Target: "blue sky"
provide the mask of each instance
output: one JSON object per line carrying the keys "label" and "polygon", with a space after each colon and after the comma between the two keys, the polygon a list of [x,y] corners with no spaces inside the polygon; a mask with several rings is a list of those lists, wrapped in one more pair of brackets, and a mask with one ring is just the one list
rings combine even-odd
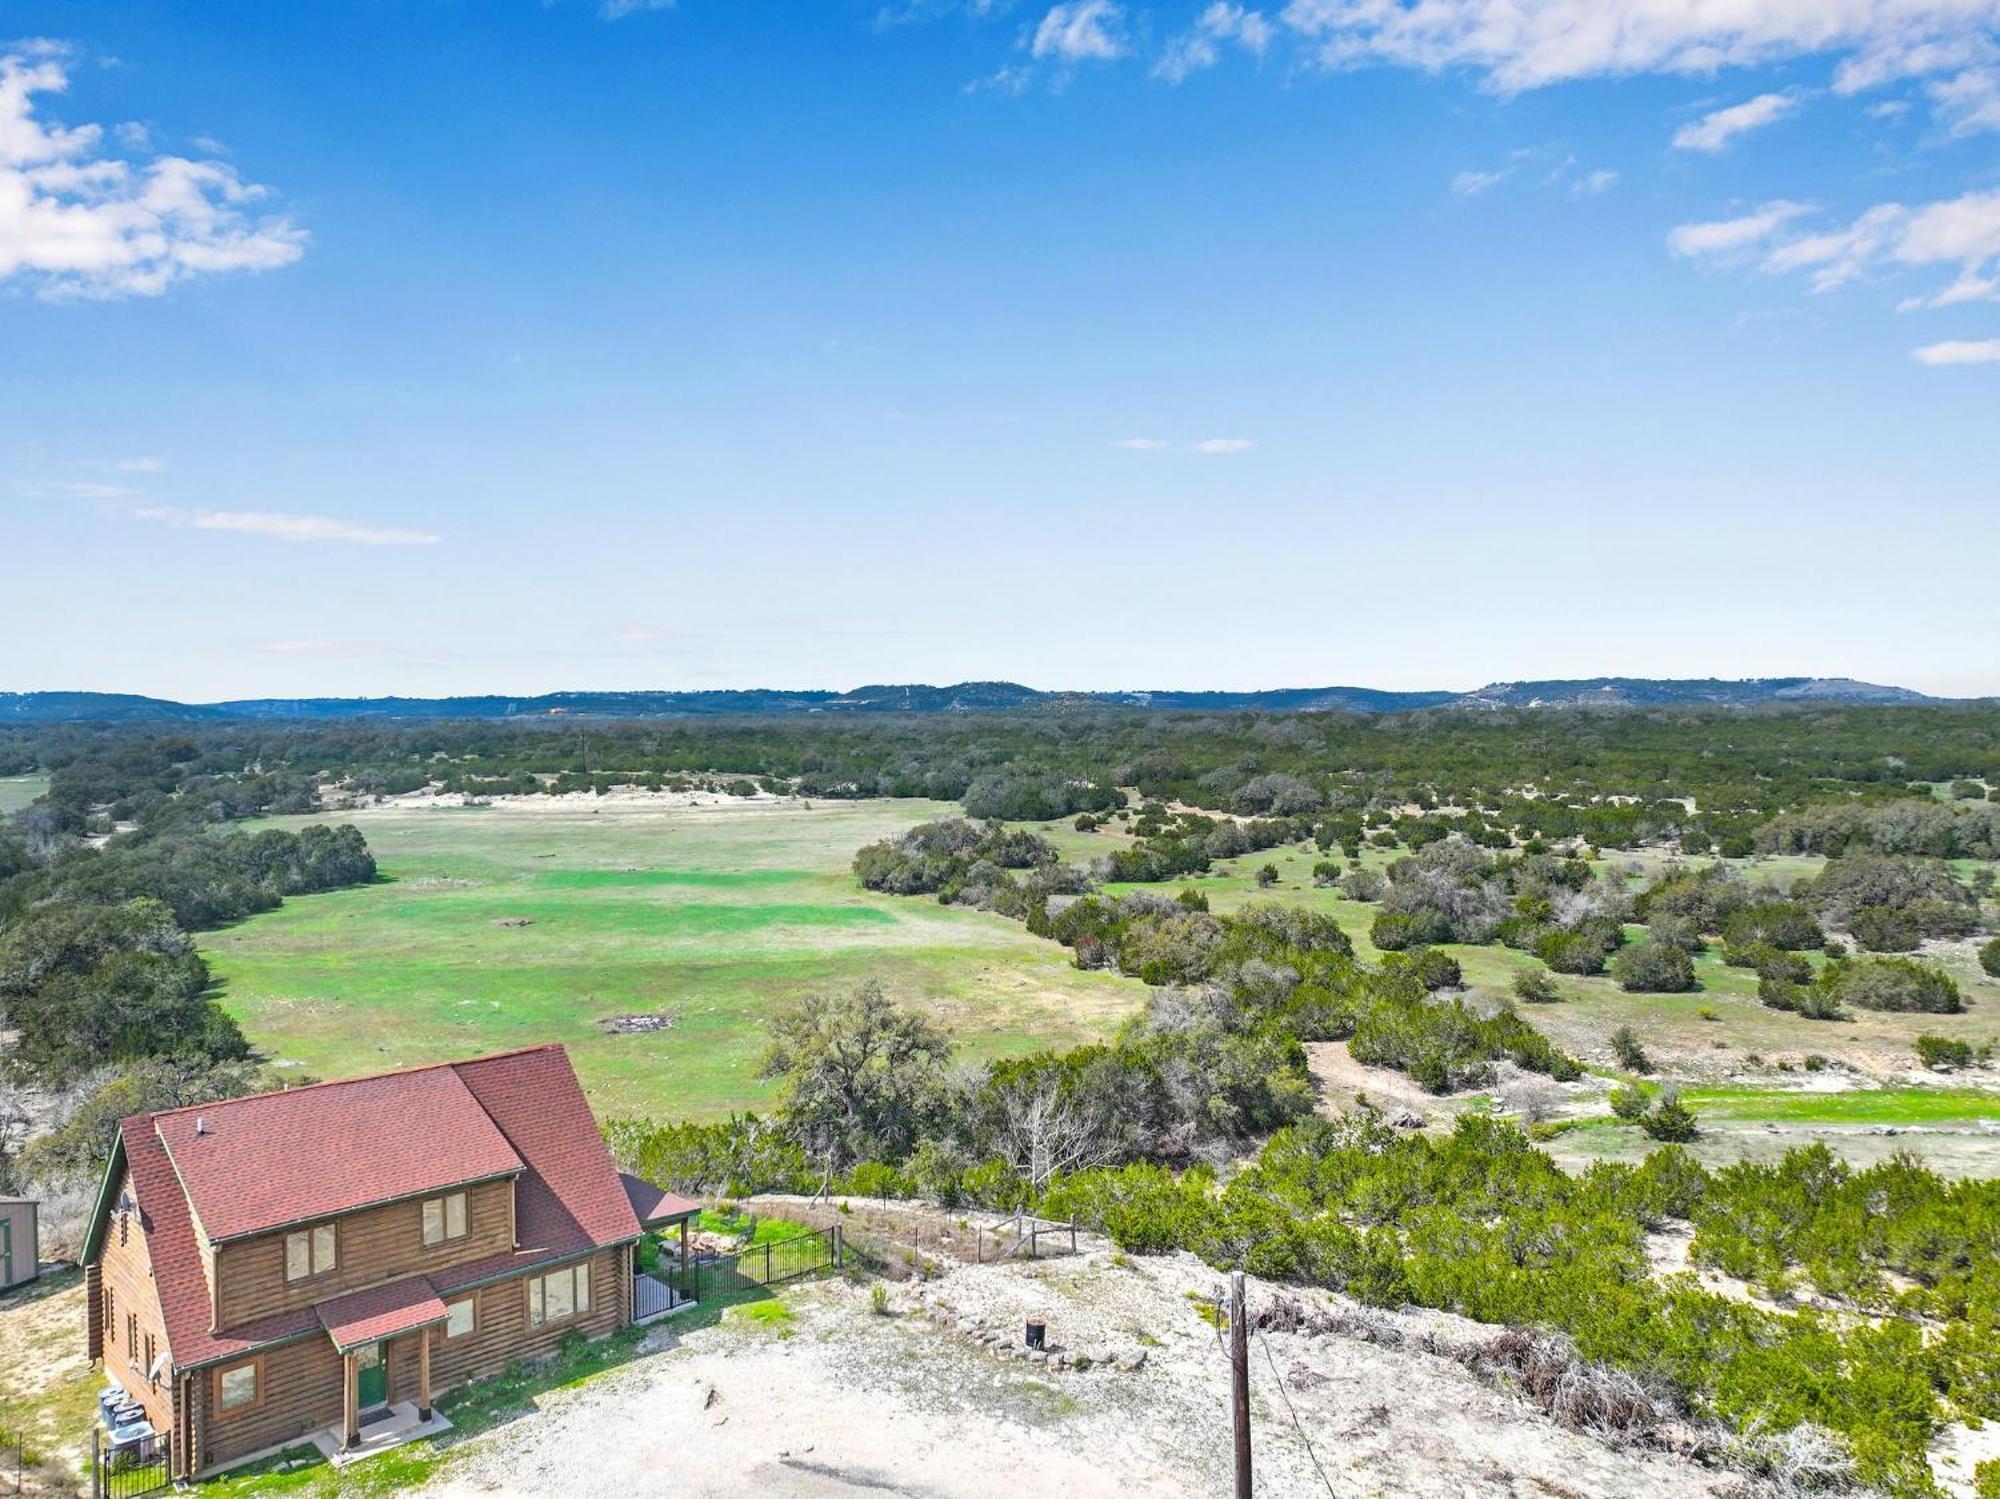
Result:
{"label": "blue sky", "polygon": [[1000,677],[1065,687],[1450,686],[1536,676],[1850,674],[1957,694],[2000,690],[2000,0],[1425,0],[1225,4],[488,0],[298,4],[11,1],[0,17],[0,687],[129,690],[184,697],[860,683]]}

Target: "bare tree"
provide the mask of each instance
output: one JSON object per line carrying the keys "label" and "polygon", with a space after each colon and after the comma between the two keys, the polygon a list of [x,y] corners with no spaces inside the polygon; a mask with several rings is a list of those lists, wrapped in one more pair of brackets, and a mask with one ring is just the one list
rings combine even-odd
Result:
{"label": "bare tree", "polygon": [[1003,1087],[999,1094],[998,1146],[1004,1159],[1039,1193],[1055,1175],[1111,1163],[1116,1154],[1114,1138],[1099,1109],[1081,1101],[1054,1076],[1045,1076]]}

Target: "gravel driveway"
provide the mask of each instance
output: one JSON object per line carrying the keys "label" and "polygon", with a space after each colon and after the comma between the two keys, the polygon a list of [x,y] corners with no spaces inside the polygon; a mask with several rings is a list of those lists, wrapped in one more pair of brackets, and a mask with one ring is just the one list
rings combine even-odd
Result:
{"label": "gravel driveway", "polygon": [[[959,1266],[927,1286],[894,1288],[894,1315],[872,1315],[865,1288],[834,1282],[794,1285],[783,1295],[796,1320],[778,1331],[729,1314],[716,1326],[661,1324],[648,1340],[657,1351],[611,1374],[545,1399],[541,1411],[470,1443],[428,1495],[794,1499],[883,1494],[925,1499],[980,1499],[996,1495],[1123,1499],[1226,1494],[1229,1482],[1227,1366],[1215,1334],[1188,1293],[1212,1292],[1216,1277],[1187,1255],[1130,1261],[1102,1250],[1036,1264]],[[1533,1496],[1537,1499],[1723,1495],[1740,1491],[1741,1480],[1658,1453],[1619,1449],[1565,1429],[1442,1357],[1338,1336],[1270,1334],[1253,1344],[1253,1407],[1259,1495]],[[1140,1369],[1048,1370],[968,1342],[967,1323],[1015,1329],[1030,1312],[1044,1317],[1059,1347],[1115,1354]],[[1400,1319],[1408,1330],[1478,1331],[1458,1320],[1419,1313]]]}

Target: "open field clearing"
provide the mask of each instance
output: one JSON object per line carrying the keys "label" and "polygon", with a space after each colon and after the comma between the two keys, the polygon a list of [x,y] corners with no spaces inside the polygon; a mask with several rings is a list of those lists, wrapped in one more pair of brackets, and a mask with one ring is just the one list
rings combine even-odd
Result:
{"label": "open field clearing", "polygon": [[10,814],[28,805],[47,790],[48,781],[47,776],[30,775],[20,776],[0,777],[0,816]]}
{"label": "open field clearing", "polygon": [[[847,871],[854,848],[952,809],[930,802],[676,801],[645,799],[518,799],[483,808],[393,807],[270,821],[266,827],[349,820],[365,834],[385,879],[373,886],[289,899],[283,907],[202,939],[228,1008],[278,1064],[326,1078],[549,1040],[566,1042],[599,1112],[706,1118],[765,1103],[772,1090],[755,1076],[770,1010],[805,991],[879,978],[894,998],[919,1004],[950,1029],[970,1059],[1080,1042],[1106,1033],[1143,998],[1136,981],[1073,969],[1065,951],[994,915],[862,892]],[[637,1017],[630,1035],[605,1030],[617,1017]]]}

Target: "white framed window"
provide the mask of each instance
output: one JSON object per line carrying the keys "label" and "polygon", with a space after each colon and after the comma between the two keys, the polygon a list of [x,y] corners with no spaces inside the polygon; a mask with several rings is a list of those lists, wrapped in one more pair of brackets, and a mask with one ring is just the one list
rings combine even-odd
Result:
{"label": "white framed window", "polygon": [[457,1192],[443,1197],[425,1200],[422,1205],[422,1241],[427,1248],[465,1237],[468,1230],[467,1193]]}
{"label": "white framed window", "polygon": [[329,1223],[287,1234],[285,1244],[285,1279],[293,1281],[327,1273],[336,1267],[336,1233],[334,1224]]}
{"label": "white framed window", "polygon": [[535,1327],[566,1321],[589,1311],[591,1303],[591,1280],[589,1263],[585,1262],[528,1280],[528,1311],[530,1325]]}
{"label": "white framed window", "polygon": [[447,1305],[447,1320],[445,1326],[445,1335],[447,1339],[462,1337],[474,1332],[476,1325],[476,1298],[467,1298]]}

